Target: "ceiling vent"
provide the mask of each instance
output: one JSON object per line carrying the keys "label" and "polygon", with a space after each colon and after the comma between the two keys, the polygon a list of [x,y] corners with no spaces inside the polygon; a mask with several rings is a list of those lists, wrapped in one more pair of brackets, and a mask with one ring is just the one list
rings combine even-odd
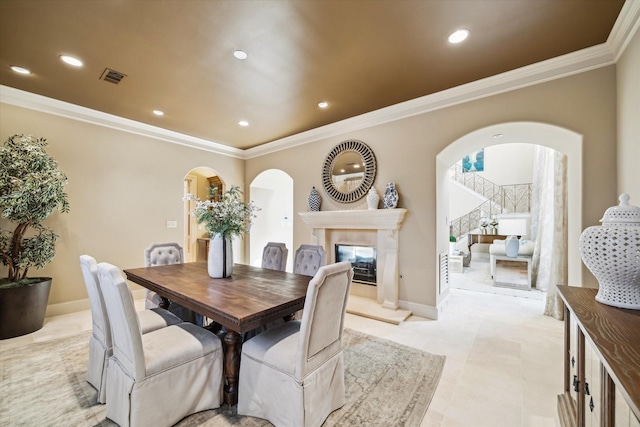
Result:
{"label": "ceiling vent", "polygon": [[114,84],[118,84],[127,76],[124,74],[111,69],[106,68],[100,78],[100,79]]}

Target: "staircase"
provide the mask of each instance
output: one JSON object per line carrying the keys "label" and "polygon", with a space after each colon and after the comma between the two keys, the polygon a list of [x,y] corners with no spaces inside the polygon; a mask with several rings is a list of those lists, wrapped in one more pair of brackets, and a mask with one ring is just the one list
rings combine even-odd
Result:
{"label": "staircase", "polygon": [[460,238],[473,230],[477,229],[481,218],[491,219],[496,215],[503,213],[529,213],[531,206],[531,183],[526,184],[498,185],[473,172],[463,172],[462,164],[458,163],[450,168],[449,172],[450,178],[478,194],[486,200],[470,212],[450,222],[450,235]]}

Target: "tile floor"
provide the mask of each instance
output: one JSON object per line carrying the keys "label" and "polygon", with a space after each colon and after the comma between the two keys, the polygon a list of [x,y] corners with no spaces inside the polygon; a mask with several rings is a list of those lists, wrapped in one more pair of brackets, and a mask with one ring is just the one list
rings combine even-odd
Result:
{"label": "tile floor", "polygon": [[[452,286],[450,298],[439,320],[435,321],[413,316],[398,326],[350,314],[345,315],[347,327],[447,357],[443,374],[431,404],[420,427],[440,426],[445,427],[548,427],[559,426],[556,410],[556,395],[562,391],[562,322],[543,315],[544,294],[538,291],[523,291],[500,288],[491,290],[487,262],[473,260],[471,268],[466,268],[464,273],[452,274]],[[71,335],[91,328],[90,310],[76,313],[47,318],[43,329],[27,336],[0,341],[0,349],[9,348]],[[137,303],[141,309],[144,303],[141,299]]]}

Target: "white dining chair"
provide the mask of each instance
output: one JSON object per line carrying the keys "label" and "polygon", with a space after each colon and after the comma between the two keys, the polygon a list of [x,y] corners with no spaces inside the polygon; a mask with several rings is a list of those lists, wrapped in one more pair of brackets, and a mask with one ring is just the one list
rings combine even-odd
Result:
{"label": "white dining chair", "polygon": [[[80,264],[89,299],[92,317],[92,333],[89,340],[89,355],[87,371],[87,380],[98,392],[97,403],[106,403],[106,375],[107,359],[112,355],[112,341],[109,318],[99,284],[97,272],[97,261],[89,255],[80,255]],[[160,308],[136,312],[142,333],[144,333],[182,322],[180,318],[169,312]]]}
{"label": "white dining chair", "polygon": [[285,271],[287,262],[288,250],[285,243],[273,242],[268,242],[263,249],[263,253],[261,267],[268,269],[281,271]]}
{"label": "white dining chair", "polygon": [[301,274],[313,277],[320,267],[324,266],[326,262],[326,254],[322,246],[303,244],[296,251],[295,255],[293,272],[297,274]]}
{"label": "white dining chair", "polygon": [[303,427],[320,426],[331,412],[343,406],[345,401],[344,361],[342,347],[342,337],[347,299],[353,275],[351,264],[347,261],[321,267],[309,283],[301,321],[294,320],[264,332],[243,344],[241,358],[238,390],[239,394],[237,410],[238,414],[266,419],[277,427]]}
{"label": "white dining chair", "polygon": [[[268,242],[263,249],[263,254],[261,266],[262,268],[281,271],[285,271],[287,262],[288,250],[285,243],[272,242]],[[268,329],[278,326],[284,323],[285,319],[277,319],[264,325],[242,334],[243,341],[246,341]]]}
{"label": "white dining chair", "polygon": [[[144,257],[145,267],[151,267],[165,265],[180,264],[184,262],[184,252],[182,247],[178,243],[172,242],[167,243],[154,243],[144,250]],[[176,315],[184,321],[193,323],[199,326],[203,326],[204,322],[204,316],[173,302],[170,302],[168,310]],[[159,306],[161,299],[159,295],[152,291],[146,290],[145,308],[154,308]]]}
{"label": "white dining chair", "polygon": [[194,324],[185,322],[142,334],[134,306],[133,298],[129,288],[119,269],[109,263],[99,263],[98,276],[110,321],[113,344],[113,355],[108,359],[107,380],[107,400],[106,417],[123,427],[170,427],[186,416],[205,410],[218,408],[222,400],[223,375],[222,350],[220,339],[214,334]]}

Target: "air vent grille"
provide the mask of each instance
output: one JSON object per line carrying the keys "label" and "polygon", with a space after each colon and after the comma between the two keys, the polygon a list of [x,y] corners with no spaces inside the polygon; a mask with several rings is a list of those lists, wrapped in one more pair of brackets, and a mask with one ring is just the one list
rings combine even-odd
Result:
{"label": "air vent grille", "polygon": [[102,80],[115,84],[119,84],[126,76],[126,75],[120,72],[107,68],[106,68],[100,78]]}
{"label": "air vent grille", "polygon": [[448,289],[450,284],[449,267],[449,257],[448,252],[444,252],[439,255],[440,261],[440,273],[439,278],[440,294],[441,294]]}

